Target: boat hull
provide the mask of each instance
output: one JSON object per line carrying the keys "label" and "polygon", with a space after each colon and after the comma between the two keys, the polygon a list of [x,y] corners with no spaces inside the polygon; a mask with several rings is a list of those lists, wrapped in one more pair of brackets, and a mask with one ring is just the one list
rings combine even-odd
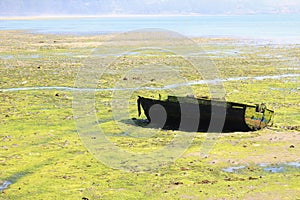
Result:
{"label": "boat hull", "polygon": [[214,101],[206,99],[199,99],[188,97],[179,97],[169,96],[167,100],[162,100],[140,97],[138,99],[139,116],[141,113],[141,106],[143,109],[145,115],[151,124],[157,124],[160,128],[169,129],[182,130],[186,131],[217,132],[248,131],[257,130],[263,128],[270,122],[271,118],[273,111],[266,109],[263,111],[269,113],[268,118],[262,113],[257,111],[257,106],[230,102],[218,101]]}

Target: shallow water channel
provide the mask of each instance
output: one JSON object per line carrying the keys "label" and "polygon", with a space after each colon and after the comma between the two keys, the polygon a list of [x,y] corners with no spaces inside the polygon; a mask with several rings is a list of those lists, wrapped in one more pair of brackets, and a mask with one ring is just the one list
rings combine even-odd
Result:
{"label": "shallow water channel", "polygon": [[[227,82],[233,81],[248,80],[258,80],[273,79],[277,79],[295,77],[300,77],[300,74],[283,74],[281,75],[270,75],[266,76],[246,77],[235,77],[224,79],[201,80],[196,81],[192,81],[184,83],[180,83],[172,84],[161,87],[148,87],[126,88],[78,88],[74,87],[52,86],[46,86],[28,87],[6,88],[4,88],[0,89],[0,91],[5,92],[21,91],[34,90],[50,90],[71,91],[108,91],[129,90],[165,90],[172,89],[185,86],[197,85],[212,84]],[[297,90],[299,89],[298,87]]]}
{"label": "shallow water channel", "polygon": [[[288,171],[292,169],[295,169],[300,171],[300,162],[287,162],[289,163],[273,164],[263,163],[256,165],[259,167],[264,171],[272,173],[280,173]],[[222,171],[230,173],[239,173],[248,166],[242,165],[240,166],[233,166],[225,168],[222,169]]]}

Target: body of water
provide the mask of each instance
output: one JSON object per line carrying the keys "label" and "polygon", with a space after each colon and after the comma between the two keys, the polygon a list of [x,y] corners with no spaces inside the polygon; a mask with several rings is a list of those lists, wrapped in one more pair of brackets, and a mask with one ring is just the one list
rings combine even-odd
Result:
{"label": "body of water", "polygon": [[251,39],[270,40],[278,42],[291,43],[300,43],[300,15],[290,14],[283,14],[277,15],[262,15],[206,16],[159,16],[113,17],[67,18],[32,19],[28,20],[0,20],[0,30],[27,30],[31,32],[40,33],[63,34],[75,34],[86,35],[103,34],[124,32],[138,29],[151,28],[160,28],[178,32],[190,37],[227,37]]}

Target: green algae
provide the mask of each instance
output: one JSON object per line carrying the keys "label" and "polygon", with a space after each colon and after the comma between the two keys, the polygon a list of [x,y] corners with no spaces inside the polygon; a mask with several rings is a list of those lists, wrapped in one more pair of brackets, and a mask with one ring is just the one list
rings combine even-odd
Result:
{"label": "green algae", "polygon": [[[201,153],[201,147],[207,139],[207,133],[197,133],[192,144],[181,157],[171,164],[149,172],[124,171],[110,168],[95,159],[80,139],[75,126],[72,105],[73,96],[71,91],[47,90],[4,92],[0,92],[0,181],[12,181],[11,185],[0,194],[0,199],[79,199],[85,198],[94,199],[250,199],[259,196],[269,199],[280,198],[292,199],[299,195],[299,170],[293,170],[281,173],[269,173],[257,167],[258,163],[279,163],[299,161],[300,151],[299,114],[299,77],[260,80],[250,79],[223,83],[227,100],[245,103],[258,103],[265,102],[269,108],[276,110],[272,128],[248,133],[230,133],[217,135],[208,156],[204,158]],[[43,35],[33,35],[20,32],[5,31],[1,35],[1,56],[13,55],[8,59],[0,57],[1,88],[40,86],[62,86],[73,87],[76,74],[83,62],[84,56],[89,56],[89,51],[103,41],[103,37],[86,37]],[[240,45],[231,40],[219,41],[198,41],[206,51],[239,51],[238,55],[224,54],[211,58],[219,70],[221,78],[286,74],[297,74],[299,67],[293,58],[299,57],[298,47],[283,46],[277,47],[271,46]],[[149,152],[160,149],[169,143],[180,131],[155,130],[148,128],[136,127],[131,121],[115,121],[111,104],[113,91],[95,92],[95,121],[105,132],[109,140],[121,148],[131,152]],[[153,61],[155,56],[132,55],[117,61],[115,65],[111,65],[112,70],[104,75],[97,86],[101,88],[107,88],[124,79],[122,72],[130,62],[137,66]],[[129,111],[129,118],[137,118],[136,99],[138,95],[158,97],[158,93],[166,97],[169,91],[146,91],[134,92],[130,98]],[[164,61],[171,66],[181,66],[183,76],[190,80],[198,80],[202,77],[189,69],[189,65],[180,58]],[[151,137],[142,138],[124,134],[124,130],[137,131],[137,129],[149,129]],[[196,96],[210,96],[207,85],[193,85],[193,90]],[[247,165],[240,173],[229,173],[222,171],[224,167]],[[154,80],[148,85],[155,86],[161,85]],[[30,57],[30,55],[41,55],[38,57]],[[163,57],[169,56],[163,51]],[[23,59],[20,55],[29,56]],[[279,87],[283,90],[273,90]],[[154,52],[146,51],[149,55]],[[151,136],[151,131],[156,132]]]}

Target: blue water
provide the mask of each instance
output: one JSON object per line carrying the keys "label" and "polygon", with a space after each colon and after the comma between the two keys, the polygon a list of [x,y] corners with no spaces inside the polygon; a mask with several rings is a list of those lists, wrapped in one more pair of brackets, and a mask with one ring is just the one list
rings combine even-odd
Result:
{"label": "blue water", "polygon": [[223,171],[233,173],[231,172],[235,172],[241,169],[245,168],[245,166],[233,166],[235,167],[230,167],[222,169]]}
{"label": "blue water", "polygon": [[[286,172],[292,169],[289,168],[299,169],[300,167],[300,162],[294,161],[296,162],[291,162],[278,164],[274,164],[262,163],[258,165],[264,171],[272,173],[279,173]],[[234,173],[239,173],[241,169],[243,169],[246,167],[244,166],[230,166],[232,167],[224,168],[221,170],[227,172],[231,173],[236,172]]]}
{"label": "blue water", "polygon": [[4,181],[0,186],[0,192],[1,192],[9,187],[10,184],[11,186],[12,182],[8,181]]}
{"label": "blue water", "polygon": [[115,17],[81,18],[49,19],[15,20],[0,20],[0,30],[28,30],[32,32],[39,33],[68,34],[78,34],[82,35],[116,33],[123,32],[139,29],[148,28],[160,28],[178,32],[187,36],[210,37],[227,37],[269,40],[294,43],[299,43],[300,39],[300,14],[282,14],[280,15],[253,15],[231,16],[166,16],[160,17],[156,16],[148,17]]}

